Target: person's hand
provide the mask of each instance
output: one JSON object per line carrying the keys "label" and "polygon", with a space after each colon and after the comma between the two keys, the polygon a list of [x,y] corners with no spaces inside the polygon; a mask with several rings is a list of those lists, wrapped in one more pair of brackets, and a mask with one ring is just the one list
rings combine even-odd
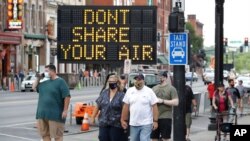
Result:
{"label": "person's hand", "polygon": [[153,130],[156,130],[158,127],[158,122],[153,122]]}
{"label": "person's hand", "polygon": [[122,120],[121,121],[121,125],[123,129],[127,129],[128,127],[128,123],[126,121]]}
{"label": "person's hand", "polygon": [[163,103],[164,100],[160,98],[158,98],[158,102],[156,103]]}
{"label": "person's hand", "polygon": [[91,117],[90,122],[91,125],[94,125],[95,123],[95,118],[93,117]]}
{"label": "person's hand", "polygon": [[216,106],[214,106],[214,109],[217,110],[219,108]]}
{"label": "person's hand", "polygon": [[67,111],[65,109],[62,114],[62,119],[66,119],[67,115]]}

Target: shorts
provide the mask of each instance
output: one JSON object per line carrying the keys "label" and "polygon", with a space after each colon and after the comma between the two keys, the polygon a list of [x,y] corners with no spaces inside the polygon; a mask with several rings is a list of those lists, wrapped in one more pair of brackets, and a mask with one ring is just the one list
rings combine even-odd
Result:
{"label": "shorts", "polygon": [[39,134],[43,137],[50,136],[50,138],[56,138],[63,137],[64,129],[64,123],[57,122],[55,121],[40,119],[38,119],[38,126]]}
{"label": "shorts", "polygon": [[152,131],[151,135],[151,139],[159,139],[161,135],[161,138],[166,139],[170,139],[171,137],[172,123],[172,119],[165,118],[167,119],[159,119],[158,122],[158,128],[156,130]]}
{"label": "shorts", "polygon": [[191,113],[186,113],[185,118],[185,120],[186,128],[190,128],[192,123],[192,120]]}

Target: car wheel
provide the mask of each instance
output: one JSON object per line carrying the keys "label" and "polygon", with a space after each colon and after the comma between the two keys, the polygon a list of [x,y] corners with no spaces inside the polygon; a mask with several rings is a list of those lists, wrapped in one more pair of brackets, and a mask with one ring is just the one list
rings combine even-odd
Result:
{"label": "car wheel", "polygon": [[76,117],[76,123],[77,125],[81,125],[82,123],[83,117]]}
{"label": "car wheel", "polygon": [[25,92],[25,90],[21,90],[21,92]]}

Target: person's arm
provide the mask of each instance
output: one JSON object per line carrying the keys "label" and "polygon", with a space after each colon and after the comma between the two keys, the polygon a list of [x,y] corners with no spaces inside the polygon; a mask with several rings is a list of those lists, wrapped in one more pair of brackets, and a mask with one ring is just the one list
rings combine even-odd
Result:
{"label": "person's arm", "polygon": [[91,118],[91,122],[90,120],[91,124],[93,124],[95,123],[95,119],[99,111],[99,108],[97,104],[94,108]]}
{"label": "person's arm", "polygon": [[69,102],[70,104],[70,98],[72,97],[68,96],[64,98],[64,109],[62,114],[62,118],[65,119],[67,117]]}
{"label": "person's arm", "polygon": [[212,100],[212,104],[215,110],[216,109],[217,111],[218,108],[215,101],[216,99],[215,100],[215,95],[214,95]]}
{"label": "person's arm", "polygon": [[162,103],[166,105],[173,106],[178,106],[179,102],[179,100],[177,92],[175,88],[172,88],[171,92],[170,92],[172,97],[174,97],[170,100],[167,100],[158,98],[158,101],[162,101],[159,103]]}
{"label": "person's arm", "polygon": [[155,104],[152,106],[153,114],[153,130],[157,129],[158,127],[158,118],[159,114],[157,104]]}
{"label": "person's arm", "polygon": [[229,94],[228,97],[230,103],[232,107],[233,108],[234,108],[234,104],[232,98],[231,94],[230,96]]}
{"label": "person's arm", "polygon": [[129,105],[125,103],[124,104],[122,110],[121,120],[121,124],[123,128],[123,129],[127,129],[128,127],[128,122],[127,124],[128,120],[129,110]]}
{"label": "person's arm", "polygon": [[163,100],[163,102],[162,103],[166,105],[173,106],[178,106],[179,102],[179,99],[177,98],[170,100]]}

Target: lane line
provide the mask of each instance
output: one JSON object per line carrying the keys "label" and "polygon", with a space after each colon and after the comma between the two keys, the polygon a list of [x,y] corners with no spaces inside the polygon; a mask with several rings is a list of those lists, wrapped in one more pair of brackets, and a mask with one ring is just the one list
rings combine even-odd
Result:
{"label": "lane line", "polygon": [[31,128],[28,127],[5,127],[8,128],[21,129],[31,130],[34,131],[38,131],[36,130],[38,129],[34,128],[29,127]]}
{"label": "lane line", "polygon": [[0,137],[1,135],[4,136],[14,138],[25,140],[30,141],[36,141],[36,140],[28,138],[24,138],[24,137],[17,136],[6,134],[0,133]]}
{"label": "lane line", "polygon": [[0,126],[0,128],[12,127],[17,126],[31,124],[35,124],[37,122],[27,122],[23,123],[13,124],[2,126]]}

